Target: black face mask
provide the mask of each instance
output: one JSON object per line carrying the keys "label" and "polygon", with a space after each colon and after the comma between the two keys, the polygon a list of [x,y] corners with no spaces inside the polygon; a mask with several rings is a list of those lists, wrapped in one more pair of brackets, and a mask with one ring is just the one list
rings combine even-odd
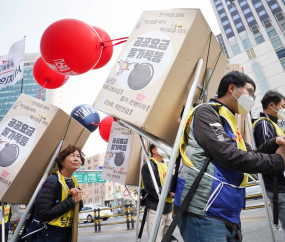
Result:
{"label": "black face mask", "polygon": [[114,162],[116,166],[120,166],[124,163],[125,159],[125,156],[123,152],[120,152],[116,153],[114,160]]}
{"label": "black face mask", "polygon": [[6,144],[4,148],[0,151],[0,166],[3,167],[7,167],[11,165],[17,160],[19,153],[19,147],[17,145],[13,144]]}

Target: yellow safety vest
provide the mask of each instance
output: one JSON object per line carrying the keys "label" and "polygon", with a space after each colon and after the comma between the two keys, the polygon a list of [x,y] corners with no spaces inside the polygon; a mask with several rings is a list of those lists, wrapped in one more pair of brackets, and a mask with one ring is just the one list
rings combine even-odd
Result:
{"label": "yellow safety vest", "polygon": [[263,119],[267,120],[273,124],[271,125],[273,125],[278,136],[284,136],[284,133],[278,125],[268,118],[264,117],[260,117],[259,119],[254,122],[252,128],[253,126],[253,130],[255,129],[255,125],[256,125],[258,121]]}
{"label": "yellow safety vest", "polygon": [[[74,209],[71,210],[59,217],[55,219],[48,223],[51,225],[59,227],[72,227],[73,218],[74,214]],[[69,189],[66,183],[64,178],[60,172],[56,172],[58,176],[58,180],[61,184],[62,186],[62,192],[61,201],[63,201],[67,198],[69,197]],[[78,188],[77,178],[73,177],[72,178],[75,184],[75,187]]]}
{"label": "yellow safety vest", "polygon": [[[226,107],[222,106],[218,107],[219,111],[219,115],[223,117],[226,120],[230,127],[232,132],[237,136],[236,140],[237,148],[243,150],[243,151],[247,151],[243,138],[238,128],[235,117]],[[180,150],[182,158],[183,163],[189,167],[194,168],[194,165],[186,155],[185,152],[186,147],[185,144],[185,139],[184,135],[185,133],[185,129],[188,128],[191,123],[194,116],[195,111],[200,105],[196,107],[191,109],[188,114],[185,123],[184,121],[183,131],[180,143]],[[240,187],[244,187],[247,185],[248,181],[248,174],[244,172],[244,177]],[[209,103],[209,105],[221,105],[218,103]]]}
{"label": "yellow safety vest", "polygon": [[[10,211],[10,206],[8,205],[4,205],[4,222],[7,223],[9,219]],[[2,212],[2,206],[0,206],[1,214]],[[2,224],[2,218],[0,221],[0,224]]]}
{"label": "yellow safety vest", "polygon": [[[157,162],[155,158],[151,157],[150,160],[154,161],[156,164],[158,168],[159,175],[161,183],[161,186],[163,186],[165,177],[166,176],[167,168],[168,168],[166,163],[163,163]],[[171,197],[169,198],[167,198],[166,201],[168,203],[173,203],[174,199]],[[143,180],[141,178],[142,184],[142,188],[144,188]]]}

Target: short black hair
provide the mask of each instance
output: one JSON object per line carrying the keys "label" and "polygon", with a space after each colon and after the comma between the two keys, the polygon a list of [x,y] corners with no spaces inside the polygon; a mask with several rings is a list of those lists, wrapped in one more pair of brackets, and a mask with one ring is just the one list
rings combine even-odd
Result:
{"label": "short black hair", "polygon": [[153,144],[151,144],[149,148],[149,150],[151,154],[152,157],[153,155],[152,150],[157,147]]}
{"label": "short black hair", "polygon": [[261,101],[262,105],[262,106],[264,110],[268,108],[268,105],[272,102],[277,106],[281,101],[283,98],[285,101],[285,97],[281,94],[279,92],[273,91],[271,91],[271,90],[267,92],[264,96]]}
{"label": "short black hair", "polygon": [[251,78],[244,74],[240,72],[236,71],[231,71],[233,72],[230,72],[222,78],[218,88],[218,98],[220,98],[224,96],[227,92],[228,88],[230,84],[234,84],[237,88],[242,87],[244,87],[246,83],[249,83],[253,85],[254,89],[254,91],[256,90],[256,86],[254,82]]}

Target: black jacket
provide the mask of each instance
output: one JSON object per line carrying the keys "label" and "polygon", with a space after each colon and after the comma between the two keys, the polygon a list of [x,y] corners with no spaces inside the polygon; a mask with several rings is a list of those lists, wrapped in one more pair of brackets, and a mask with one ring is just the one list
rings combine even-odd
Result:
{"label": "black jacket", "polygon": [[[143,182],[146,193],[148,194],[146,198],[148,199],[149,207],[149,209],[155,210],[156,212],[157,208],[159,199],[154,186],[150,173],[147,163],[144,163],[142,167],[142,172],[141,170],[142,178]],[[161,193],[162,187],[157,166],[151,159],[150,162],[160,191]],[[166,202],[164,207],[163,214],[167,214],[171,212],[172,210],[173,205],[172,203],[168,203]],[[169,191],[167,197],[171,197],[170,193]]]}
{"label": "black jacket", "polygon": [[[57,180],[57,184],[54,179],[47,179],[43,185],[39,194],[38,203],[38,214],[41,222],[49,222],[61,216],[75,207],[75,203],[71,196],[62,201],[61,202],[62,190],[62,185]],[[44,241],[53,242],[60,242],[67,241],[65,242],[71,241],[71,227],[64,228],[48,225],[48,229],[43,229],[37,234],[37,238],[36,242]],[[83,203],[81,199],[80,204],[79,211],[83,208]]]}
{"label": "black jacket", "polygon": [[[261,146],[262,144],[271,139],[278,136],[277,135],[275,129],[271,122],[267,120],[263,119],[256,123],[254,131],[254,135],[257,147]],[[274,174],[270,173],[272,174],[263,174],[264,181],[265,185],[267,191],[273,192],[273,176]],[[278,192],[281,193],[285,193],[285,178],[283,174],[284,173],[282,173],[278,175]],[[264,113],[260,113],[260,117],[266,117],[273,121],[275,123],[277,123],[278,118]]]}
{"label": "black jacket", "polygon": [[247,152],[237,148],[224,129],[214,130],[209,124],[218,123],[224,126],[223,121],[218,114],[217,106],[204,105],[197,109],[195,116],[194,123],[195,128],[194,133],[199,146],[203,148],[206,156],[218,163],[221,166],[225,168],[247,173],[270,173],[281,174],[284,169],[284,162],[281,156],[275,153],[278,146],[275,141],[275,138],[267,141],[267,142],[256,150],[253,150],[245,141]]}

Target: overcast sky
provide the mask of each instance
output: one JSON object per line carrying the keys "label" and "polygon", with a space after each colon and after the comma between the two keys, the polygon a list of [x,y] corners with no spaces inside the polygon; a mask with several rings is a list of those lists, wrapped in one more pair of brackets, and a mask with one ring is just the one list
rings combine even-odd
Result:
{"label": "overcast sky", "polygon": [[[118,0],[0,0],[0,20],[1,24],[0,31],[0,56],[7,54],[12,43],[16,42],[26,36],[26,44],[25,53],[29,53],[40,52],[40,40],[44,31],[49,25],[58,20],[66,18],[72,18],[82,20],[88,24],[102,28],[114,39],[129,36],[134,26],[142,12],[148,10],[160,10],[178,8],[200,8],[209,24],[214,34],[217,35],[220,31],[209,0],[126,0],[122,1]],[[121,50],[123,45],[115,46],[113,56],[110,62],[104,67],[98,70],[92,71],[85,74],[70,78],[63,88],[64,94],[64,101],[63,108],[68,114],[76,106],[82,104],[93,104],[94,101]],[[97,129],[90,137],[84,149],[87,156],[95,155],[106,151],[107,143],[100,138],[99,132]]]}

